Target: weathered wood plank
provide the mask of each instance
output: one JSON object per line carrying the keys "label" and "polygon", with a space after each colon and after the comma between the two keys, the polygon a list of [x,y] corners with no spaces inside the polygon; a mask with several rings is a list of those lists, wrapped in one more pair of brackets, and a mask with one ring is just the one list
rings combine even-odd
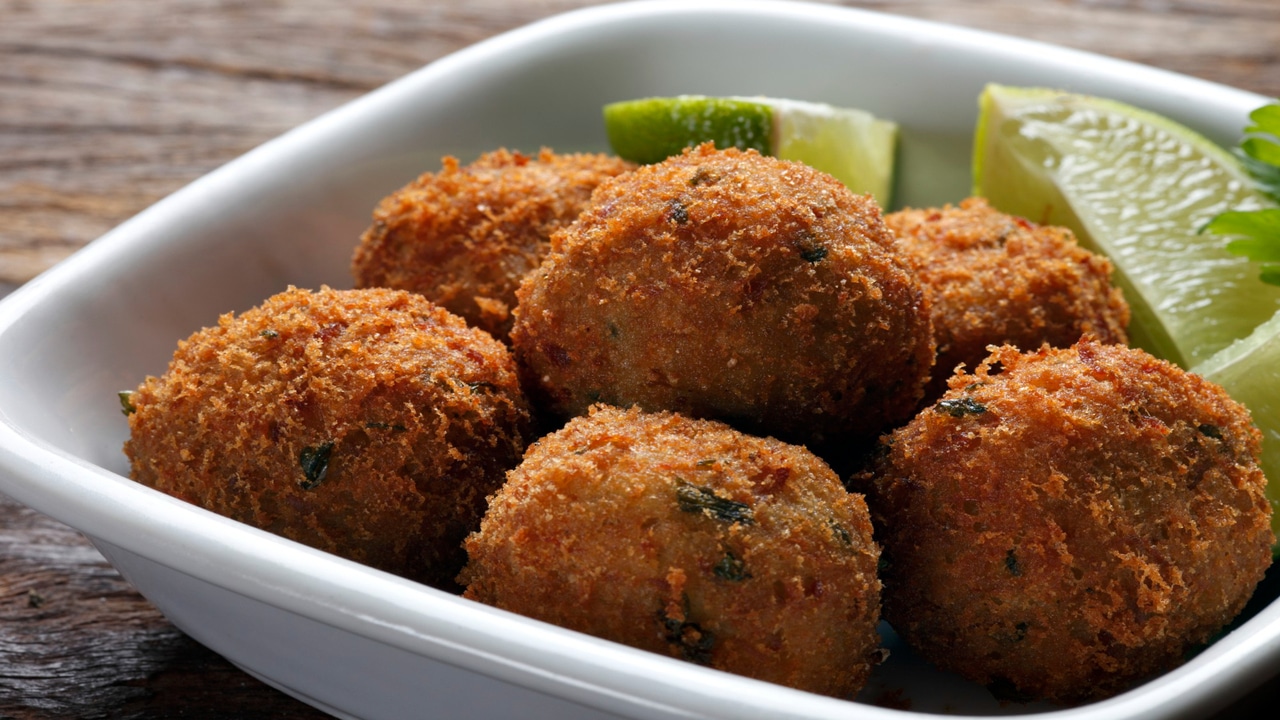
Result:
{"label": "weathered wood plank", "polygon": [[176,716],[213,719],[232,717],[320,718],[326,716],[256,681],[176,629],[123,579],[78,532],[0,495],[0,717],[18,720],[53,718],[152,718]]}

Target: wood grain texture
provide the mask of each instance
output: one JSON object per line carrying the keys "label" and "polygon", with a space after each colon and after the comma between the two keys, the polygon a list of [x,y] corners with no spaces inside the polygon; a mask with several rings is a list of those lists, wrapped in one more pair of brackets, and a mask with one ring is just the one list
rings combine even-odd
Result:
{"label": "wood grain texture", "polygon": [[[0,0],[0,293],[38,273],[170,192],[282,132],[437,58],[487,37],[554,13],[599,3],[566,0]],[[0,718],[315,718],[323,715],[254,680],[180,633],[126,583],[77,532],[0,496]],[[1280,2],[1265,0],[875,0],[835,3],[1001,32],[1133,60],[1280,97]],[[1273,708],[1280,699],[1280,683],[1274,681],[1221,717],[1249,717],[1249,708]]]}
{"label": "wood grain texture", "polygon": [[78,532],[0,495],[0,719],[33,720],[48,718],[134,719],[176,717],[213,720],[217,718],[275,718],[303,720],[327,716],[255,680],[180,632],[128,584]]}

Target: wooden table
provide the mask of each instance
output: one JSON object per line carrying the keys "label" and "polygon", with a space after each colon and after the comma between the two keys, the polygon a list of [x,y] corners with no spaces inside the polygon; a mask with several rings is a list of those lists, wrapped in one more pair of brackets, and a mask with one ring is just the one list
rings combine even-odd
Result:
{"label": "wooden table", "polygon": [[[272,3],[228,0],[0,0],[0,294],[23,282],[166,194],[275,135],[454,50],[497,33],[555,13],[597,3],[581,0],[278,0]],[[0,496],[0,718],[314,718],[322,715],[249,677],[178,631],[114,572],[79,533]],[[1142,62],[1280,97],[1280,3],[1267,0],[874,0],[839,3],[1014,34]],[[1280,679],[1271,681],[1222,717],[1249,717],[1248,709],[1280,705]]]}

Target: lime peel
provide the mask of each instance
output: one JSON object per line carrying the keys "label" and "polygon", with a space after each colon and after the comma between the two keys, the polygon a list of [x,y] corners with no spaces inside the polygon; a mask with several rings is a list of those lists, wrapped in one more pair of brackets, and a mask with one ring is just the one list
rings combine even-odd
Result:
{"label": "lime peel", "polygon": [[718,147],[750,148],[766,154],[771,151],[773,119],[773,110],[759,101],[686,95],[669,98],[651,98],[607,104],[603,109],[606,131],[611,145],[618,156],[630,161],[645,164],[659,162],[689,146],[711,141]]}
{"label": "lime peel", "polygon": [[856,193],[871,193],[883,207],[889,207],[893,188],[898,134],[898,125],[861,110],[788,99],[761,97],[712,97],[696,95],[636,99],[608,104],[603,109],[606,132],[612,147],[621,158],[640,163],[658,162],[686,148],[709,140],[719,147],[749,148],[784,159],[802,162],[835,177]]}

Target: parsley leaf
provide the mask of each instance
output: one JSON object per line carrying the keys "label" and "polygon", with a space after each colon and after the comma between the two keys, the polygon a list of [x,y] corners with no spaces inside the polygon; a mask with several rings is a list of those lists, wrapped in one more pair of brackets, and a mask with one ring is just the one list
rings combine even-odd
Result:
{"label": "parsley leaf", "polygon": [[1238,153],[1244,161],[1246,168],[1260,185],[1260,189],[1274,199],[1280,202],[1280,104],[1269,104],[1253,111],[1249,117],[1253,124],[1244,129],[1246,137],[1241,143]]}
{"label": "parsley leaf", "polygon": [[712,489],[691,484],[680,478],[676,478],[676,491],[678,507],[683,512],[700,513],[722,521],[749,525],[754,522],[752,508],[746,504],[717,496]]}
{"label": "parsley leaf", "polygon": [[318,446],[310,446],[303,449],[299,455],[299,461],[304,477],[298,484],[305,490],[311,490],[317,487],[326,477],[328,472],[330,459],[334,446],[334,442],[326,442]]}
{"label": "parsley leaf", "polygon": [[1227,212],[1216,217],[1205,227],[1206,231],[1219,235],[1236,236],[1225,247],[1230,253],[1246,257],[1261,265],[1261,281],[1280,286],[1280,207],[1249,212]]}
{"label": "parsley leaf", "polygon": [[[1274,285],[1280,285],[1280,207],[1251,211],[1227,211],[1213,218],[1201,231],[1221,236],[1234,237],[1225,247],[1229,252],[1249,259],[1261,265],[1260,281]],[[1280,104],[1269,104],[1253,111],[1249,116],[1252,124],[1245,128],[1245,137],[1236,153],[1263,193],[1280,203]]]}

